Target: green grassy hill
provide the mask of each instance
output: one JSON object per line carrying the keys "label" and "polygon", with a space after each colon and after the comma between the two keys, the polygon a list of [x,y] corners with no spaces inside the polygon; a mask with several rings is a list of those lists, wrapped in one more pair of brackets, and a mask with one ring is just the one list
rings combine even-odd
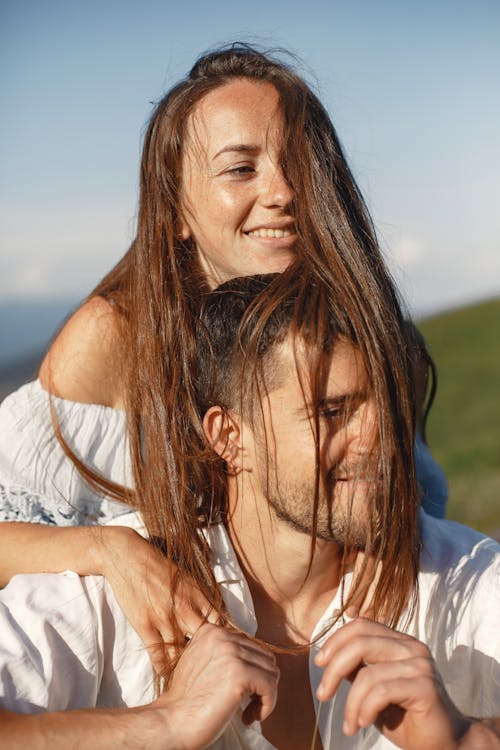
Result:
{"label": "green grassy hill", "polygon": [[434,456],[445,470],[449,480],[450,496],[447,516],[500,538],[500,298],[419,321],[418,326],[425,337],[438,369],[438,393],[428,421],[428,441]]}

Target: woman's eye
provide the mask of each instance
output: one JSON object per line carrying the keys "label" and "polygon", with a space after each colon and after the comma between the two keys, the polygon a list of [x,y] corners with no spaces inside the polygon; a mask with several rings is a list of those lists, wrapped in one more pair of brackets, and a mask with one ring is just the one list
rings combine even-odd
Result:
{"label": "woman's eye", "polygon": [[330,408],[332,409],[327,409],[322,412],[323,417],[329,420],[337,420],[341,419],[345,417],[345,410],[341,408]]}
{"label": "woman's eye", "polygon": [[242,165],[240,166],[234,167],[228,170],[228,173],[236,175],[244,175],[249,174],[255,171],[253,167],[249,165]]}

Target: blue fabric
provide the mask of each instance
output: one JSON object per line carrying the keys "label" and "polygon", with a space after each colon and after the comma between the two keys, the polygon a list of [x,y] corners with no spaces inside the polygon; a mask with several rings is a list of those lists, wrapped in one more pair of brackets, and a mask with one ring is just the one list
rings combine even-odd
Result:
{"label": "blue fabric", "polygon": [[417,479],[423,493],[421,504],[426,513],[436,518],[444,518],[448,496],[448,485],[445,473],[433,457],[428,447],[424,442],[420,434],[417,431],[415,439],[415,466]]}

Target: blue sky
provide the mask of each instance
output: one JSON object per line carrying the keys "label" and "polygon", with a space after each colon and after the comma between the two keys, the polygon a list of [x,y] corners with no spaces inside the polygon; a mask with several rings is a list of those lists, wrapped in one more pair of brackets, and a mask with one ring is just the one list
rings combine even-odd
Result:
{"label": "blue sky", "polygon": [[288,48],[302,59],[302,72],[313,83],[330,112],[372,214],[384,251],[412,308],[417,314],[500,294],[500,54],[500,5],[496,0],[413,2],[381,0],[237,2],[154,2],[150,0],[58,0],[4,2],[0,3],[0,300],[81,298],[117,260],[133,237],[141,136],[153,102],[189,69],[199,53],[218,43],[239,39]]}

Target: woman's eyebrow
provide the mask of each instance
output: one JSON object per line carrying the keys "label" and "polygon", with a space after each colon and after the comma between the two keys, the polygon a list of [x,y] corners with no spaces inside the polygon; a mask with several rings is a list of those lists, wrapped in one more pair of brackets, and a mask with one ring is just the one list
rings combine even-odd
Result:
{"label": "woman's eyebrow", "polygon": [[221,149],[213,156],[213,160],[225,153],[232,152],[244,152],[255,153],[259,151],[259,146],[250,144],[228,144]]}

